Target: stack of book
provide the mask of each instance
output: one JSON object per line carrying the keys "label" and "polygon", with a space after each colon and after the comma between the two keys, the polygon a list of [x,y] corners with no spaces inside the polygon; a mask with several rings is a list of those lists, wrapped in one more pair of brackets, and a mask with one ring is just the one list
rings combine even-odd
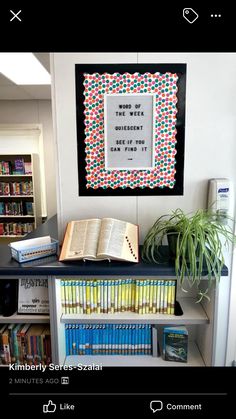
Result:
{"label": "stack of book", "polygon": [[51,351],[50,330],[48,325],[42,324],[7,324],[1,325],[0,332],[0,364],[6,365],[14,363],[19,364],[23,364],[36,365],[40,363],[47,365],[51,362]]}
{"label": "stack of book", "polygon": [[152,325],[130,324],[65,324],[66,346],[66,355],[146,355],[152,355]]}
{"label": "stack of book", "polygon": [[61,292],[62,314],[81,314],[106,313],[135,312],[141,314],[157,313],[168,314],[174,314],[175,309],[176,287],[176,280],[139,280],[133,279],[105,280],[96,279],[92,280],[61,280]]}

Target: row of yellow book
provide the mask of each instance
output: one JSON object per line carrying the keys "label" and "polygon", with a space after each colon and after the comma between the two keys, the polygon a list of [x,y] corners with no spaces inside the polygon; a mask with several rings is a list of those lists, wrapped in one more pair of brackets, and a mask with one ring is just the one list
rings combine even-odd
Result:
{"label": "row of yellow book", "polygon": [[98,279],[84,280],[61,280],[61,305],[63,314],[78,314],[109,313],[132,312],[142,314],[158,313],[167,314],[174,314],[175,309],[176,289],[176,280],[167,280],[162,279],[158,280],[140,279],[114,279],[102,280]]}

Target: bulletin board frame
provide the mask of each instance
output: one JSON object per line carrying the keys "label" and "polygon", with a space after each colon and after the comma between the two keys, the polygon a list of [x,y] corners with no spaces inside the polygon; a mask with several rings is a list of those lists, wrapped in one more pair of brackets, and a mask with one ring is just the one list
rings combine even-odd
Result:
{"label": "bulletin board frame", "polygon": [[[77,135],[78,175],[79,196],[135,196],[162,195],[167,196],[180,195],[184,195],[184,160],[185,126],[185,108],[186,86],[186,64],[137,64],[75,64],[75,71],[76,109]],[[154,78],[168,76],[172,74],[176,76],[176,110],[175,121],[174,168],[175,176],[171,187],[166,185],[156,186],[145,186],[141,182],[137,181],[135,186],[131,187],[123,182],[119,186],[113,187],[108,184],[96,186],[89,185],[88,180],[89,177],[87,160],[88,134],[86,138],[86,123],[89,123],[89,110],[85,105],[86,96],[91,93],[86,91],[86,77],[92,78],[96,74],[105,78],[105,74],[112,75],[117,75],[128,78],[127,74],[135,76],[137,74],[147,77],[146,74],[150,74]],[[102,165],[105,167],[105,162],[98,158],[97,152],[94,158],[95,166]],[[100,128],[101,138],[104,137],[104,129]],[[99,93],[101,98],[105,92],[103,88]],[[150,175],[150,171],[146,170],[146,179]],[[124,174],[129,173],[129,171],[123,170]],[[123,90],[122,93],[130,93]],[[137,94],[142,92],[136,91]]]}

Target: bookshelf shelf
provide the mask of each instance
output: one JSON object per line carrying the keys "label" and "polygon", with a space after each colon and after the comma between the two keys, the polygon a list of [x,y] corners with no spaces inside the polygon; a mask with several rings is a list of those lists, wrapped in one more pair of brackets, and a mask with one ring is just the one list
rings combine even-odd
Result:
{"label": "bookshelf shelf", "polygon": [[49,323],[49,315],[44,315],[38,314],[40,315],[34,314],[19,314],[15,313],[11,316],[7,317],[0,316],[0,323],[7,323],[5,324],[12,323]]}
{"label": "bookshelf shelf", "polygon": [[102,364],[102,366],[118,367],[123,366],[151,366],[156,367],[163,366],[167,367],[168,366],[172,367],[175,366],[205,366],[205,365],[197,346],[194,341],[189,341],[188,358],[188,362],[186,363],[175,362],[169,361],[165,361],[161,356],[157,357],[146,355],[106,355],[89,355],[79,356],[73,355],[65,357],[64,365],[70,365],[75,366],[79,364]]}
{"label": "bookshelf shelf", "polygon": [[32,174],[10,174],[8,175],[0,175],[1,179],[2,177],[5,178],[16,178],[20,177],[24,178],[31,177],[34,175]]}
{"label": "bookshelf shelf", "polygon": [[200,304],[196,304],[196,299],[192,298],[182,298],[178,299],[183,311],[183,315],[178,316],[174,315],[160,314],[141,314],[129,312],[118,313],[112,314],[103,314],[105,313],[96,314],[94,313],[90,315],[86,314],[63,314],[61,317],[61,323],[124,323],[157,324],[187,324],[206,324],[210,322],[203,308]]}
{"label": "bookshelf shelf", "polygon": [[0,195],[0,198],[32,198],[35,196],[31,195]]}
{"label": "bookshelf shelf", "polygon": [[34,215],[0,215],[0,218],[34,218]]}
{"label": "bookshelf shelf", "polygon": [[[14,154],[0,154],[0,239],[13,238],[17,239],[23,237],[37,227],[42,223],[41,210],[41,197],[40,182],[39,159],[37,154]],[[23,173],[13,173],[18,170]],[[15,234],[16,232],[24,234],[19,235]]]}

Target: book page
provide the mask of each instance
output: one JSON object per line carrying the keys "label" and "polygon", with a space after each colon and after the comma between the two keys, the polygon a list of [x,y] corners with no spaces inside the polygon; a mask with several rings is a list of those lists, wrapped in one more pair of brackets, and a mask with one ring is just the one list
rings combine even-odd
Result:
{"label": "book page", "polygon": [[97,254],[97,248],[99,235],[100,231],[101,221],[100,219],[87,219],[89,220],[74,221],[70,222],[67,229],[63,244],[60,260],[71,259],[69,260],[88,258],[95,259]]}
{"label": "book page", "polygon": [[106,256],[115,259],[126,260],[134,262],[138,261],[137,249],[138,243],[138,226],[120,220],[109,218],[103,218],[101,225],[100,235],[97,253],[98,257]]}
{"label": "book page", "polygon": [[130,223],[126,223],[126,227],[125,238],[123,247],[122,252],[122,259],[124,260],[128,260],[134,262],[139,262],[139,241],[138,226]]}

